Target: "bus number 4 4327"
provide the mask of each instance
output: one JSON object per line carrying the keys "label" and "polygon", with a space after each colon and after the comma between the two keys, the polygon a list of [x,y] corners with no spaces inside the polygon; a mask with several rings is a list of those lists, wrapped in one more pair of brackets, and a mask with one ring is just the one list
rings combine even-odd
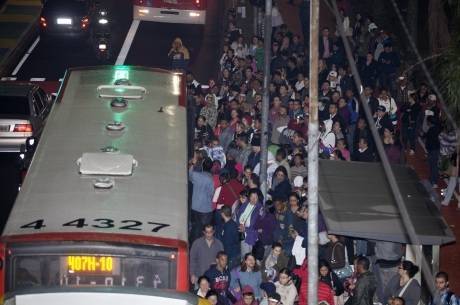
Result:
{"label": "bus number 4 4327", "polygon": [[[170,226],[169,224],[154,222],[144,222],[137,220],[126,220],[116,221],[112,219],[106,218],[97,218],[89,220],[82,218],[77,218],[77,219],[64,223],[60,226],[67,227],[73,227],[77,228],[90,227],[100,229],[112,229],[114,228],[120,230],[131,230],[138,231],[149,230],[152,232],[158,232],[164,228]],[[39,230],[47,226],[44,219],[39,219],[32,222],[25,224],[20,227],[22,229],[30,229]]]}

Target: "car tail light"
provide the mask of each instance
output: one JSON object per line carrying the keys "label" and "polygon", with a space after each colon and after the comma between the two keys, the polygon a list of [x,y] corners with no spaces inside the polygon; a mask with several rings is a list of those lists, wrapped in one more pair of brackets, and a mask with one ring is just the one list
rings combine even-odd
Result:
{"label": "car tail light", "polygon": [[44,27],[48,27],[47,26],[46,18],[42,17],[40,17],[40,26],[46,28]]}
{"label": "car tail light", "polygon": [[86,29],[88,27],[89,23],[89,18],[87,17],[83,17],[81,20],[81,27],[82,29]]}
{"label": "car tail light", "polygon": [[149,7],[153,6],[153,4],[151,0],[134,0],[134,5],[141,6],[151,6]]}
{"label": "car tail light", "polygon": [[33,128],[31,124],[16,124],[15,123],[13,132],[32,132],[33,130]]}

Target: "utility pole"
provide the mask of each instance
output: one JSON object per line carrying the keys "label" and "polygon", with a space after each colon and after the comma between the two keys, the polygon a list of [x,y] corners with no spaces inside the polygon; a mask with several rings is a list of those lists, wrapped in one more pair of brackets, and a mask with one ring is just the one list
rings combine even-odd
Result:
{"label": "utility pole", "polygon": [[319,30],[319,0],[310,0],[310,74],[309,101],[308,145],[308,243],[308,305],[318,305],[317,296],[318,278],[318,148],[319,132],[318,109],[318,70],[319,52],[318,48]]}
{"label": "utility pole", "polygon": [[265,7],[264,50],[264,91],[262,105],[262,130],[260,167],[260,172],[261,190],[265,200],[267,197],[267,170],[268,148],[268,128],[269,98],[270,69],[271,59],[271,41],[272,29],[271,22],[272,0],[265,0]]}

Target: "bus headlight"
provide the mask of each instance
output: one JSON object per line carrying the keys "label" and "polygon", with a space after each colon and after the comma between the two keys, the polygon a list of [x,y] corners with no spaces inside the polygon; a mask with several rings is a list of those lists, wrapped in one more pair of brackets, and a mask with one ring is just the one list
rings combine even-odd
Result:
{"label": "bus headlight", "polygon": [[199,17],[200,15],[200,13],[194,12],[190,12],[189,15],[191,17]]}

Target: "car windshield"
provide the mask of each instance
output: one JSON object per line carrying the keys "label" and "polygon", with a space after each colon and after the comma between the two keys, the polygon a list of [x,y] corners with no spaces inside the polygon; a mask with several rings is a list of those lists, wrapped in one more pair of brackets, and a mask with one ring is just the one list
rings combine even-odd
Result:
{"label": "car windshield", "polygon": [[14,96],[1,96],[0,99],[0,115],[30,115],[30,110],[28,106],[28,100],[26,97]]}

